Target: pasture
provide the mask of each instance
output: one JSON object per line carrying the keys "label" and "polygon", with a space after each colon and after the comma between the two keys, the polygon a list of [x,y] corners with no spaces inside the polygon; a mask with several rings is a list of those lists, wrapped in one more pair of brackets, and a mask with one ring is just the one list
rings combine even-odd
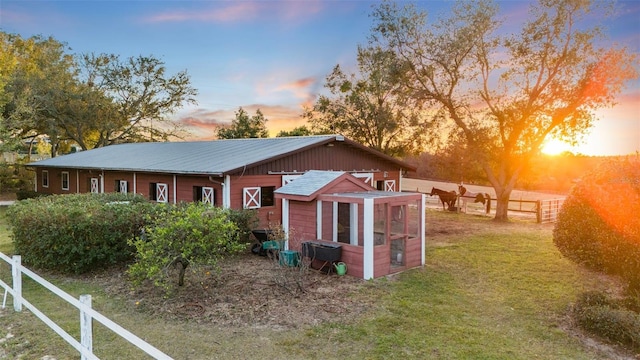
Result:
{"label": "pasture", "polygon": [[[419,192],[427,194],[426,201],[427,208],[438,209],[442,210],[442,204],[437,196],[429,196],[431,189],[436,188],[447,191],[454,191],[458,192],[458,183],[436,181],[419,179],[402,178],[402,191]],[[531,203],[521,203],[518,201],[529,201],[559,199],[563,199],[567,196],[557,194],[529,191],[514,189],[511,195],[512,202],[509,207],[511,209],[519,209],[527,211],[533,211],[536,207]],[[491,216],[495,215],[495,192],[493,187],[469,184],[463,184],[468,191],[475,193],[487,193],[491,196],[493,200]],[[476,215],[484,215],[485,211],[484,206],[479,203],[468,202],[468,213]],[[510,211],[509,216],[514,218],[527,219],[535,221],[536,215],[533,213]]]}

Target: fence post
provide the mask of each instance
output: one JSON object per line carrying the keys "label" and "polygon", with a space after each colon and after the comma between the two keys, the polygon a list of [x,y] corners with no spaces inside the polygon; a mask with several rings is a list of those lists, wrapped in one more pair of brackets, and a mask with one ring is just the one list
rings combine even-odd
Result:
{"label": "fence post", "polygon": [[12,275],[14,295],[13,302],[14,307],[14,311],[18,312],[22,312],[22,282],[21,259],[21,255],[14,255],[12,258],[13,261],[12,266]]}
{"label": "fence post", "polygon": [[81,348],[81,359],[84,360],[91,358],[87,354],[93,354],[92,343],[92,317],[89,313],[85,311],[85,307],[91,309],[92,305],[92,299],[91,295],[82,295],[78,298],[81,304],[80,309],[80,318]]}
{"label": "fence post", "polygon": [[536,215],[537,223],[542,223],[542,212],[543,214],[542,207],[542,202],[541,200],[537,200],[536,207]]}

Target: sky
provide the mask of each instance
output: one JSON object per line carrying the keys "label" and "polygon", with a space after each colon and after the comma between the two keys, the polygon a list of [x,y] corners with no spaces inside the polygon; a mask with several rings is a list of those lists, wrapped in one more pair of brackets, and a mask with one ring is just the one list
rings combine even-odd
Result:
{"label": "sky", "polygon": [[[259,108],[268,120],[266,125],[273,137],[279,130],[290,130],[305,123],[301,116],[305,107],[310,107],[324,90],[324,79],[337,64],[350,72],[355,69],[357,45],[366,45],[372,24],[371,11],[375,2],[360,0],[243,0],[239,1],[99,0],[0,0],[0,31],[30,37],[35,35],[50,36],[68,45],[73,53],[115,53],[122,58],[151,55],[162,60],[171,76],[185,69],[191,78],[192,86],[198,90],[197,105],[185,106],[170,117],[190,130],[190,140],[213,140],[217,125],[231,122],[240,106],[253,116]],[[622,155],[640,152],[640,80],[629,84],[616,100],[616,107],[598,112],[600,118],[581,146],[574,149],[560,143],[554,150],[567,150],[588,155]],[[616,15],[605,23],[611,41],[628,47],[632,52],[640,53],[640,0],[619,1]],[[507,24],[515,28],[525,20],[528,2],[521,0],[498,1]],[[444,0],[424,0],[416,3],[434,18],[447,11],[452,3]]]}

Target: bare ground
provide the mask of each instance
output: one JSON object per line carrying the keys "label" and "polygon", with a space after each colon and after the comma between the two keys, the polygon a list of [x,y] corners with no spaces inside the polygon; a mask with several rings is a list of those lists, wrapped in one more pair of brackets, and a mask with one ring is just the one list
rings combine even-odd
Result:
{"label": "bare ground", "polygon": [[288,267],[279,265],[277,261],[263,256],[247,253],[221,261],[218,271],[204,270],[193,273],[188,272],[185,285],[177,289],[173,295],[167,298],[163,292],[147,284],[136,290],[131,290],[124,279],[124,272],[116,276],[105,274],[96,275],[96,280],[102,282],[108,292],[119,294],[133,306],[157,316],[172,319],[186,320],[226,327],[268,327],[272,329],[289,329],[318,324],[327,321],[346,321],[364,313],[366,309],[370,309],[370,301],[363,294],[359,296],[359,291],[365,284],[363,280],[349,276],[340,276],[311,269],[305,264],[301,267]]}

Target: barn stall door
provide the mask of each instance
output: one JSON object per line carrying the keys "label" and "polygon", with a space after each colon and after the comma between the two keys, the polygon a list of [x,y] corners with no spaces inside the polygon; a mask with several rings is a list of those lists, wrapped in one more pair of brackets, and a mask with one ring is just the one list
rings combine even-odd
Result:
{"label": "barn stall door", "polygon": [[156,185],[156,201],[159,202],[168,202],[168,185],[166,184],[159,183],[157,184]]}
{"label": "barn stall door", "polygon": [[243,189],[243,209],[255,209],[261,207],[261,187],[248,187]]}
{"label": "barn stall door", "polygon": [[119,192],[123,193],[127,193],[128,191],[128,182],[125,180],[119,180]]}
{"label": "barn stall door", "polygon": [[99,182],[99,178],[91,178],[90,181],[90,192],[96,194],[100,192]]}
{"label": "barn stall door", "polygon": [[214,189],[211,187],[202,187],[202,202],[208,204],[213,205],[215,204],[214,199]]}
{"label": "barn stall door", "polygon": [[385,187],[385,191],[391,192],[395,192],[396,190],[396,181],[394,180],[385,180],[384,183]]}

